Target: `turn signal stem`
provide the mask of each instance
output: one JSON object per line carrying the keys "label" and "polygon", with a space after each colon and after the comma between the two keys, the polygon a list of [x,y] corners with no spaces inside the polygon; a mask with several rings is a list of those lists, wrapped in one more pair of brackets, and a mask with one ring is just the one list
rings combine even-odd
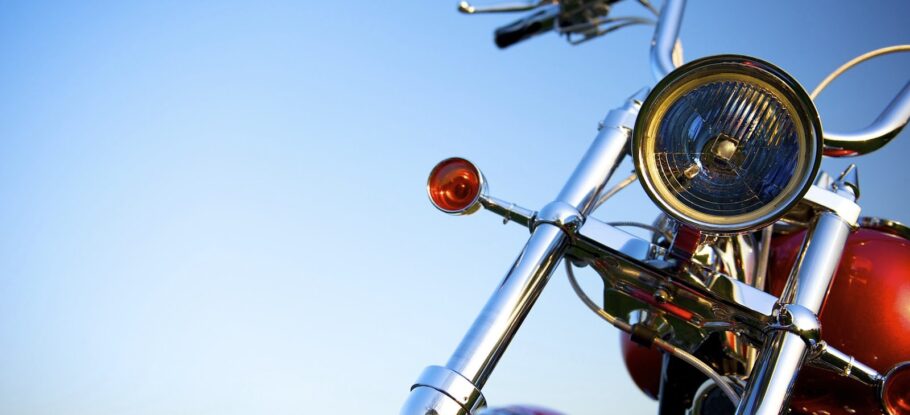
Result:
{"label": "turn signal stem", "polygon": [[534,222],[537,212],[519,206],[513,203],[509,202],[487,195],[482,195],[480,200],[481,204],[485,209],[502,217],[505,224],[511,221],[523,226],[530,228]]}

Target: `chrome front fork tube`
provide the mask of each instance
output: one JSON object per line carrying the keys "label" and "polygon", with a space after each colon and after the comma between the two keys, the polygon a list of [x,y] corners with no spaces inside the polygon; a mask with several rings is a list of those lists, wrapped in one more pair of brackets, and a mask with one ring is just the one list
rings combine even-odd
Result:
{"label": "chrome front fork tube", "polygon": [[787,413],[789,397],[798,373],[807,357],[819,340],[820,328],[817,316],[825,299],[844,248],[851,227],[849,223],[835,213],[826,211],[816,216],[810,227],[778,305],[778,321],[766,337],[743,398],[737,409],[736,415],[775,415]]}
{"label": "chrome front fork tube", "polygon": [[597,136],[573,174],[556,199],[541,209],[530,226],[532,233],[526,245],[505,277],[477,317],[446,365],[428,367],[412,387],[409,397],[401,411],[401,415],[468,415],[486,404],[481,390],[502,355],[543,289],[566,250],[576,230],[593,207],[597,196],[627,152],[634,121],[647,90],[643,90],[634,96],[622,107],[610,112],[604,121]]}

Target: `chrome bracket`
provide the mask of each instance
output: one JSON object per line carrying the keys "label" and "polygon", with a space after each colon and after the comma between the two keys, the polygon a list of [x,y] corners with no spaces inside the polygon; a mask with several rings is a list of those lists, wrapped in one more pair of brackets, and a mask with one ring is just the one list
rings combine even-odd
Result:
{"label": "chrome bracket", "polygon": [[874,386],[881,384],[884,376],[872,368],[856,359],[852,356],[842,352],[820,340],[817,347],[809,357],[808,363],[816,367],[836,373],[840,376],[847,377],[857,380],[867,385]]}
{"label": "chrome bracket", "polygon": [[766,330],[767,332],[778,331],[786,331],[798,335],[806,344],[809,350],[810,355],[814,356],[824,350],[822,345],[824,344],[821,340],[821,324],[817,315],[807,308],[797,304],[782,304],[776,312],[776,322],[769,325]]}
{"label": "chrome bracket", "polygon": [[487,210],[499,215],[503,218],[503,225],[511,221],[530,228],[533,226],[537,212],[524,208],[513,203],[509,202],[485,194],[480,196],[479,200],[482,206]]}
{"label": "chrome bracket", "polygon": [[[837,373],[839,375],[843,377],[849,377],[853,372],[853,370],[857,363],[856,359],[850,355],[846,355],[841,365],[834,369]],[[827,353],[830,353],[829,348],[826,342],[822,340],[817,345],[814,350],[810,352],[809,360],[818,360]]]}
{"label": "chrome bracket", "polygon": [[861,210],[861,207],[856,203],[852,192],[841,191],[835,192],[818,185],[812,185],[804,196],[802,202],[789,212],[783,219],[788,222],[794,222],[804,224],[811,222],[812,218],[820,211],[830,211],[839,217],[853,228],[857,226]]}
{"label": "chrome bracket", "polygon": [[539,225],[544,223],[556,226],[565,232],[570,238],[574,239],[577,231],[585,221],[584,216],[574,207],[567,203],[559,201],[555,201],[548,204],[541,209],[533,219],[533,223],[531,227],[531,232]]}
{"label": "chrome bracket", "polygon": [[[608,128],[614,128],[626,131],[631,133],[634,128],[635,123],[637,119],[639,109],[650,92],[650,88],[642,88],[630,97],[627,103],[626,107],[608,112],[604,119],[598,123],[598,131]],[[634,109],[634,111],[629,111],[626,109]]]}

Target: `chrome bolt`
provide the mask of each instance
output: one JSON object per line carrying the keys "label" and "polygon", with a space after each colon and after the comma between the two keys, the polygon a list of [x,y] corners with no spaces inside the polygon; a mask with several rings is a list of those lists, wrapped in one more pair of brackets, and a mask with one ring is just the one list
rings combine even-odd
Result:
{"label": "chrome bolt", "polygon": [[659,289],[654,292],[654,299],[658,304],[662,304],[670,302],[672,298],[669,292],[662,288]]}

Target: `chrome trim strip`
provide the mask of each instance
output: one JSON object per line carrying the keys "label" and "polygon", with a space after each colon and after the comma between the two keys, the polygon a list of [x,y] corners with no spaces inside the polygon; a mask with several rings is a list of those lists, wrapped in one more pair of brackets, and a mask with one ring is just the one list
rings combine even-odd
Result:
{"label": "chrome trim strip", "polygon": [[454,400],[467,411],[472,412],[481,407],[485,406],[485,399],[482,394],[482,392],[469,381],[458,373],[442,366],[428,366],[419,377],[412,389],[420,387],[429,387],[444,393]]}
{"label": "chrome trim strip", "polygon": [[862,217],[859,221],[859,226],[863,228],[875,230],[897,236],[905,239],[910,240],[910,227],[907,226],[897,221],[887,219],[871,217]]}

